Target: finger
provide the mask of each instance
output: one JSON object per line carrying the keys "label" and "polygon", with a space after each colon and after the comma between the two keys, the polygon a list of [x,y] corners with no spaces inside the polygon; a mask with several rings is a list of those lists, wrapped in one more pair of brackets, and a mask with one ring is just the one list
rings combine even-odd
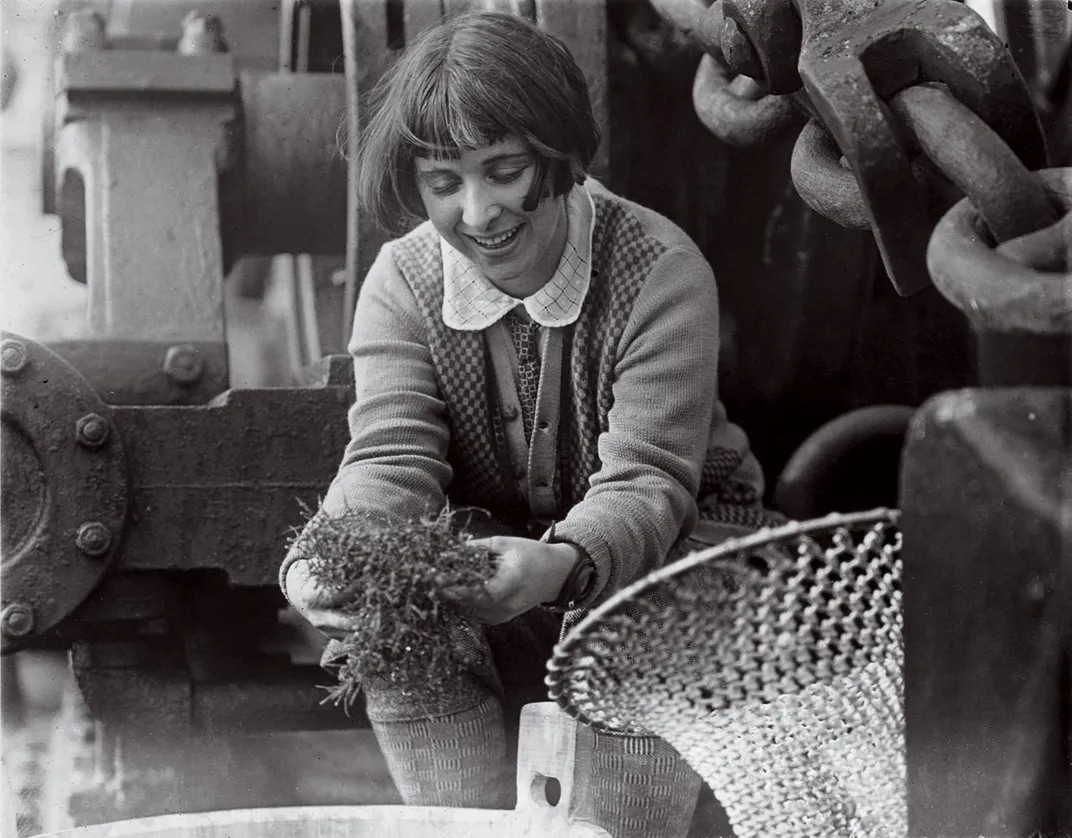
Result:
{"label": "finger", "polygon": [[356,617],[333,610],[310,609],[302,613],[304,617],[319,631],[330,636],[340,639],[359,628],[359,621]]}
{"label": "finger", "polygon": [[490,537],[470,539],[468,542],[470,545],[489,550],[493,554],[500,555],[510,549],[512,536],[505,536],[495,535]]}
{"label": "finger", "polygon": [[286,591],[292,602],[300,608],[313,609],[329,609],[343,604],[349,597],[322,585],[312,571],[308,559],[301,558],[295,561],[288,570],[285,581]]}
{"label": "finger", "polygon": [[486,583],[471,585],[450,585],[440,588],[438,592],[439,596],[444,600],[455,603],[471,601],[474,602],[481,601],[487,596]]}
{"label": "finger", "polygon": [[498,538],[498,536],[489,536],[491,537],[475,538],[469,538],[466,543],[473,547],[486,549],[492,552],[495,552],[494,544]]}

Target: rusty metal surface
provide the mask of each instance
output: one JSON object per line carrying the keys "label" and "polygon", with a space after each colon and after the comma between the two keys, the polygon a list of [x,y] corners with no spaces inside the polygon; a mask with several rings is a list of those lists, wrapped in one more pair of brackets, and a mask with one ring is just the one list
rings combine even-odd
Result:
{"label": "rusty metal surface", "polygon": [[762,79],[759,66],[761,60],[736,28],[738,22],[724,17],[722,0],[707,7],[699,0],[651,0],[651,5],[660,16],[704,50],[693,81],[693,105],[699,120],[719,139],[731,145],[742,147],[772,143],[798,129],[803,122],[802,113],[789,97],[774,95],[754,82],[749,73]]}
{"label": "rusty metal surface", "polygon": [[905,562],[906,708],[910,834],[950,836],[1065,834],[1072,829],[1068,790],[1072,781],[1066,748],[1072,723],[1068,701],[1068,654],[1072,646],[1072,622],[1068,621],[1072,550],[1072,393],[1067,387],[951,391],[929,401],[914,418],[907,444],[901,491]]}
{"label": "rusty metal surface", "polygon": [[879,12],[870,0],[846,0],[835,5],[817,0],[801,0],[797,4],[803,22],[799,69],[811,103],[834,138],[858,179],[887,270],[900,293],[911,294],[927,285],[923,256],[932,225],[923,190],[912,175],[911,163],[884,102],[906,87],[928,81],[946,84],[953,95],[986,122],[1030,169],[1045,166],[1046,156],[1040,125],[1029,94],[1012,59],[981,17],[960,3],[946,1],[898,0],[884,4]]}
{"label": "rusty metal surface", "polygon": [[791,161],[791,169],[794,187],[811,208],[842,226],[853,229],[867,229],[870,225],[870,219],[855,176],[847,166],[840,165],[841,155],[834,139],[818,121],[813,119],[804,126],[794,146]]}
{"label": "rusty metal surface", "polygon": [[79,643],[74,652],[73,665],[80,692],[94,719],[125,733],[251,733],[292,730],[322,730],[369,727],[361,702],[351,708],[348,715],[333,705],[322,703],[325,674],[317,665],[293,666],[284,661],[260,662],[263,671],[236,672],[232,677],[206,681],[192,680],[179,657],[161,657],[161,649],[137,643]]}
{"label": "rusty metal surface", "polygon": [[48,347],[79,371],[96,393],[107,403],[113,405],[185,405],[204,404],[227,389],[229,382],[228,349],[226,343],[194,342],[173,343],[168,342],[111,340],[69,340],[48,342]]}
{"label": "rusty metal surface", "polygon": [[650,4],[662,18],[681,31],[691,40],[695,42],[708,54],[720,53],[722,48],[723,17],[721,0],[708,6],[701,0],[650,0]]}
{"label": "rusty metal surface", "polygon": [[5,653],[15,650],[69,616],[107,573],[116,554],[126,521],[129,493],[124,447],[114,424],[114,414],[76,371],[48,349],[25,338],[2,333],[3,512],[3,610],[1,650]]}
{"label": "rusty metal surface", "polygon": [[[800,15],[791,0],[724,0],[723,13],[727,23],[722,39],[723,48],[731,67],[762,82],[768,91],[774,94],[790,94],[800,89],[802,82],[797,66],[802,36],[802,25]],[[748,48],[736,47],[750,59],[755,55],[755,60],[743,65],[735,64],[727,47],[734,41],[744,41]]]}
{"label": "rusty metal surface", "polygon": [[4,338],[4,604],[23,603],[33,610],[32,629],[19,632],[27,617],[15,619],[16,630],[4,637],[4,651],[40,636],[73,612],[105,576],[106,570],[214,570],[238,586],[273,586],[291,527],[301,523],[300,500],[313,507],[334,474],[347,438],[346,411],[353,395],[347,358],[325,362],[318,387],[229,392],[207,407],[108,407],[71,366],[42,346],[24,339]]}
{"label": "rusty metal surface", "polygon": [[290,528],[301,522],[300,500],[314,507],[333,476],[349,435],[345,417],[353,392],[351,385],[304,389],[231,390],[207,407],[115,407],[115,423],[126,444],[130,473],[131,501],[136,523],[128,530],[117,568],[129,570],[218,568],[236,585],[274,585]]}
{"label": "rusty metal surface", "polygon": [[928,266],[939,290],[965,314],[978,330],[1020,331],[1038,334],[1072,334],[1072,275],[1069,271],[1070,213],[1072,209],[1072,168],[1037,171],[1034,176],[1062,211],[1062,221],[1022,240],[1010,241],[996,249],[986,243],[979,214],[968,199],[963,200],[947,213],[936,227],[927,254]]}
{"label": "rusty metal surface", "polygon": [[1032,173],[1033,180],[1062,215],[1058,222],[992,247],[988,228],[971,200],[965,199],[947,213],[936,228],[926,256],[937,288],[963,311],[978,332],[978,368],[981,383],[988,385],[1072,385],[1072,169],[1053,169]]}
{"label": "rusty metal surface", "polygon": [[224,234],[241,254],[305,253],[310,254],[344,254],[346,247],[347,194],[347,167],[339,132],[346,106],[346,80],[341,74],[241,73],[239,87],[244,130],[241,175],[231,186],[239,192],[240,216],[224,219]]}
{"label": "rusty metal surface", "polygon": [[992,236],[999,242],[1024,235],[1057,222],[1057,213],[1043,187],[1031,174],[1026,166],[996,132],[942,87],[927,84],[912,86],[901,91],[890,100],[890,106],[906,130],[929,160],[973,202]]}
{"label": "rusty metal surface", "polygon": [[703,124],[722,141],[735,146],[764,145],[786,136],[801,125],[803,117],[788,97],[761,94],[746,95],[740,91],[740,82],[720,62],[709,54],[705,54],[701,59],[693,85],[693,102],[697,115]]}

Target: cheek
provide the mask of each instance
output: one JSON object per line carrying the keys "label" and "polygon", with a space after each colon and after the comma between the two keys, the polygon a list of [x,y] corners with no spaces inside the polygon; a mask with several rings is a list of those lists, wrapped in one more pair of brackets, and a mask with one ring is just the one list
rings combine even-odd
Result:
{"label": "cheek", "polygon": [[556,227],[558,218],[557,207],[552,201],[545,199],[536,212],[532,214],[531,221],[538,238],[541,242],[546,243],[552,238]]}
{"label": "cheek", "polygon": [[442,236],[448,233],[453,229],[455,221],[450,203],[422,193],[421,197],[427,217]]}

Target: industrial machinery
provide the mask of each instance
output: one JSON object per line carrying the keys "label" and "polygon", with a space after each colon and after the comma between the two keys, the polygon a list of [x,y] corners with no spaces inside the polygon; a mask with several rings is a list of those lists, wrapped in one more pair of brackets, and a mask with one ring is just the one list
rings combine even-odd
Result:
{"label": "industrial machinery", "polygon": [[[18,335],[3,335],[3,650],[66,647],[93,727],[90,794],[112,789],[102,817],[149,813],[154,782],[146,757],[157,737],[361,726],[363,717],[320,705],[319,671],[265,648],[284,605],[275,578],[290,530],[331,479],[346,439],[345,410],[353,391],[344,343],[359,282],[384,238],[351,200],[349,172],[363,97],[408,38],[460,7],[491,5],[531,17],[564,38],[590,79],[606,137],[595,171],[617,191],[676,218],[714,264],[725,311],[722,394],[773,477],[770,502],[796,518],[881,505],[901,507],[905,557],[910,834],[1016,834],[1071,827],[1065,799],[1072,739],[1069,597],[1072,365],[1068,225],[1072,183],[1069,142],[1068,21],[1064,4],[1034,3],[1026,25],[1014,0],[1003,4],[1009,49],[970,8],[953,0],[838,0],[651,0],[647,2],[295,0],[255,12],[278,19],[276,71],[228,46],[256,5],[206,1],[170,30],[116,35],[92,4],[70,9],[58,37],[45,208],[60,215],[68,271],[88,286],[91,340],[46,345]],[[230,389],[222,289],[254,260],[273,258],[295,288],[293,377],[270,389]],[[542,660],[509,685],[521,700],[538,694]]]}

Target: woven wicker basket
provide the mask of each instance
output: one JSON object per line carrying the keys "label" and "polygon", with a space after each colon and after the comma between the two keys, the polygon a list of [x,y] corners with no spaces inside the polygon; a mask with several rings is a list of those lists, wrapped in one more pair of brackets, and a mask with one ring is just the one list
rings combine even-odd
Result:
{"label": "woven wicker basket", "polygon": [[673,745],[715,791],[740,838],[809,838],[837,836],[904,836],[906,828],[900,539],[895,511],[877,510],[771,528],[689,555],[630,586],[593,611],[560,642],[548,667],[551,695],[572,717],[603,730],[654,733]]}

